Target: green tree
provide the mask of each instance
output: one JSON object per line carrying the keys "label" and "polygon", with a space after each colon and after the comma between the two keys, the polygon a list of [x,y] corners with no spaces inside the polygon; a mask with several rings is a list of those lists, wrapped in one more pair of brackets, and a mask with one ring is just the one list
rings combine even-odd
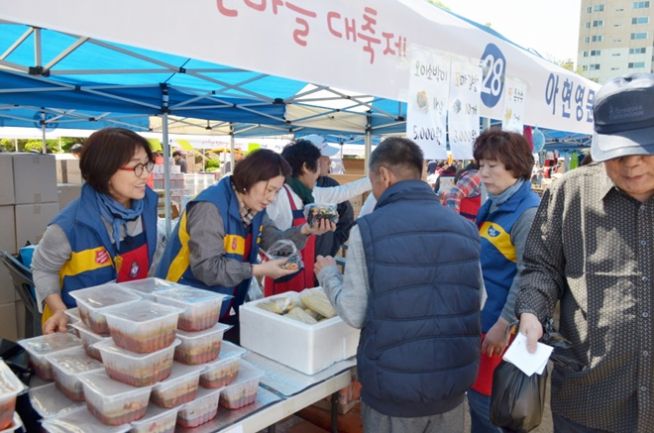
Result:
{"label": "green tree", "polygon": [[1,151],[6,152],[10,152],[15,150],[15,146],[14,141],[13,139],[3,138],[4,139],[0,139],[0,147]]}
{"label": "green tree", "polygon": [[450,10],[450,9],[446,4],[439,0],[427,0],[427,2],[433,5],[446,10]]}

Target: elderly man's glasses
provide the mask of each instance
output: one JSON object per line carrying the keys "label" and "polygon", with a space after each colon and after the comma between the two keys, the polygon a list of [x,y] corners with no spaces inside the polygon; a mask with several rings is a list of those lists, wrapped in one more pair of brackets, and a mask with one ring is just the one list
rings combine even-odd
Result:
{"label": "elderly man's glasses", "polygon": [[146,162],[145,164],[141,163],[138,164],[133,167],[120,167],[119,169],[121,170],[134,172],[135,176],[140,177],[141,177],[144,171],[145,170],[148,174],[152,172],[155,164],[151,161]]}

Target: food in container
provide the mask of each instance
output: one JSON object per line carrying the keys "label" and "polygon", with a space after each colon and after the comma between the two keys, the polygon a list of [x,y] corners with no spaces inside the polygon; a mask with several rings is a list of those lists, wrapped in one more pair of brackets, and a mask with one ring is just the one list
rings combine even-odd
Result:
{"label": "food in container", "polygon": [[209,388],[220,388],[231,383],[238,375],[241,358],[246,351],[239,347],[224,340],[219,359],[204,366],[204,370],[200,377],[200,383],[202,387]]}
{"label": "food in container", "polygon": [[179,284],[158,278],[147,278],[143,279],[120,283],[121,287],[128,289],[148,300],[154,301],[154,293],[160,291],[174,288],[179,286]]}
{"label": "food in container", "polygon": [[68,332],[80,337],[78,330],[71,326],[76,323],[80,323],[81,319],[79,315],[79,311],[77,307],[73,308],[67,309],[64,312],[68,318],[67,331]]}
{"label": "food in container", "polygon": [[4,429],[10,427],[13,421],[17,396],[26,388],[23,384],[15,375],[4,362],[0,358],[0,429]]}
{"label": "food in container", "polygon": [[101,362],[101,356],[99,350],[92,345],[98,342],[106,340],[111,340],[111,337],[105,336],[100,335],[93,332],[87,325],[81,321],[71,325],[78,333],[83,345],[85,351],[87,355]]}
{"label": "food in container", "polygon": [[164,409],[151,405],[143,418],[137,421],[133,421],[131,424],[132,427],[129,433],[174,433],[177,419],[178,408]]}
{"label": "food in container", "polygon": [[196,396],[199,385],[200,374],[204,367],[202,366],[190,366],[177,363],[174,363],[170,376],[165,380],[153,386],[152,394],[151,398],[152,402],[163,408],[171,408],[193,400]]}
{"label": "food in container", "polygon": [[282,267],[283,269],[298,271],[303,268],[303,264],[300,252],[292,241],[285,239],[281,239],[272,244],[264,254],[269,260],[287,259],[286,263]]}
{"label": "food in container", "polygon": [[303,305],[308,309],[318,314],[323,318],[331,318],[336,316],[336,311],[332,305],[324,291],[321,287],[315,287],[317,288],[305,289],[300,294],[300,299]]}
{"label": "food in container", "polygon": [[191,332],[177,330],[177,337],[181,340],[181,344],[175,348],[175,360],[184,364],[193,365],[201,364],[215,360],[219,355],[224,332],[232,326],[218,323],[205,331]]}
{"label": "food in container", "polygon": [[82,341],[77,337],[68,333],[55,333],[17,341],[29,354],[29,361],[31,366],[39,377],[44,380],[52,380],[53,376],[50,364],[45,356],[62,350],[82,345]]}
{"label": "food in container", "polygon": [[175,333],[179,316],[183,311],[182,309],[147,301],[142,301],[135,303],[106,308],[104,312],[111,336],[116,345],[132,352],[141,353],[151,353],[169,346],[175,339]]}
{"label": "food in container", "polygon": [[210,328],[218,322],[222,303],[228,296],[206,290],[183,286],[177,288],[156,292],[155,297],[156,301],[165,304],[170,305],[184,309],[184,312],[180,315],[178,323],[178,329],[186,331],[198,331]]}
{"label": "food in container", "polygon": [[52,433],[124,433],[129,431],[131,427],[129,424],[125,424],[116,426],[109,426],[102,423],[92,415],[89,412],[85,407],[81,408],[61,416],[45,419],[40,426],[47,432]]}
{"label": "food in container", "polygon": [[145,415],[151,391],[149,386],[136,388],[110,379],[104,372],[95,372],[84,375],[80,379],[83,384],[85,397],[89,411],[105,425],[119,425],[140,419]]}
{"label": "food in container", "polygon": [[224,388],[220,400],[220,405],[228,409],[238,409],[253,403],[256,399],[257,392],[260,380],[264,376],[264,372],[254,367],[246,361],[241,361],[241,365],[236,380],[230,385]]}
{"label": "food in container", "polygon": [[125,289],[114,283],[109,283],[101,285],[73,291],[69,293],[76,301],[82,321],[95,333],[105,335],[109,334],[109,330],[107,324],[103,311],[107,307],[139,301],[141,297]]}
{"label": "food in container", "polygon": [[177,424],[182,427],[189,428],[198,426],[211,420],[216,416],[220,399],[221,389],[215,389],[211,390],[205,389],[199,389],[196,399],[184,405],[180,408],[178,413]]}
{"label": "food in container", "polygon": [[166,379],[170,374],[172,367],[175,347],[179,344],[179,340],[175,340],[175,342],[170,346],[152,353],[144,354],[134,353],[119,347],[112,341],[103,341],[94,345],[100,352],[106,372],[109,376],[117,381],[134,386],[142,386],[151,385],[159,381]]}
{"label": "food in container", "polygon": [[319,204],[313,203],[305,205],[304,210],[304,214],[308,225],[313,226],[319,224],[321,220],[326,220],[335,224],[338,222],[339,214],[338,216],[337,206],[333,204]]}
{"label": "food in container", "polygon": [[82,346],[62,351],[46,356],[52,367],[53,374],[56,385],[63,394],[70,399],[76,401],[84,401],[83,386],[79,379],[84,374],[95,371],[102,371],[103,367],[102,363],[86,355]]}
{"label": "food in container", "polygon": [[74,402],[68,398],[58,390],[54,383],[50,383],[36,387],[30,388],[29,395],[29,399],[33,409],[43,418],[49,418],[66,414],[80,408],[84,408],[86,404],[79,402]]}

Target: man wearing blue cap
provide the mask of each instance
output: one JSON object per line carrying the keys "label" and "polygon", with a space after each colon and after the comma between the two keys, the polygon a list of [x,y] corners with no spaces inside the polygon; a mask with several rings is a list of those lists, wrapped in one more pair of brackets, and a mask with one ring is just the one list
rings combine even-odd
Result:
{"label": "man wearing blue cap", "polygon": [[552,376],[552,409],[555,433],[583,432],[642,433],[654,431],[654,189],[654,74],[634,74],[609,81],[597,93],[594,109],[594,133],[591,150],[594,163],[567,173],[545,193],[531,229],[524,255],[525,268],[520,277],[521,290],[516,303],[516,312],[520,320],[520,331],[527,336],[532,352],[543,331],[542,324],[553,315],[556,303],[560,301],[560,332],[573,346],[560,352],[572,362],[565,365],[555,364]]}

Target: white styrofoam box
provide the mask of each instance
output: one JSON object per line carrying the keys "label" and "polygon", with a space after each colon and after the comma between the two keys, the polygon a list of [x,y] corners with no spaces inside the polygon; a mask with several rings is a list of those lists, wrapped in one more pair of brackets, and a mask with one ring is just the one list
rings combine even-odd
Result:
{"label": "white styrofoam box", "polygon": [[2,228],[0,231],[0,250],[6,251],[12,254],[17,254],[16,241],[15,216],[15,210],[13,204],[9,206],[0,206],[0,220],[2,223]]}
{"label": "white styrofoam box", "polygon": [[13,204],[15,203],[14,181],[13,166],[13,159],[11,153],[2,153],[0,156],[0,205]]}
{"label": "white styrofoam box", "polygon": [[56,161],[54,155],[48,155],[24,153],[13,153],[13,160],[15,203],[19,204],[57,202],[58,198],[56,176]]}
{"label": "white styrofoam box", "polygon": [[240,345],[245,348],[286,365],[306,374],[312,375],[340,361],[356,355],[360,331],[347,325],[339,316],[323,320],[314,325],[310,325],[278,315],[258,307],[259,303],[290,296],[297,297],[299,303],[299,294],[295,292],[289,292],[243,304],[240,308]]}
{"label": "white styrofoam box", "polygon": [[[25,245],[27,241],[35,245],[39,242],[48,225],[55,217],[59,211],[59,202],[51,203],[25,204],[15,205],[16,248],[17,249]],[[55,194],[56,192],[56,184],[55,186]]]}

